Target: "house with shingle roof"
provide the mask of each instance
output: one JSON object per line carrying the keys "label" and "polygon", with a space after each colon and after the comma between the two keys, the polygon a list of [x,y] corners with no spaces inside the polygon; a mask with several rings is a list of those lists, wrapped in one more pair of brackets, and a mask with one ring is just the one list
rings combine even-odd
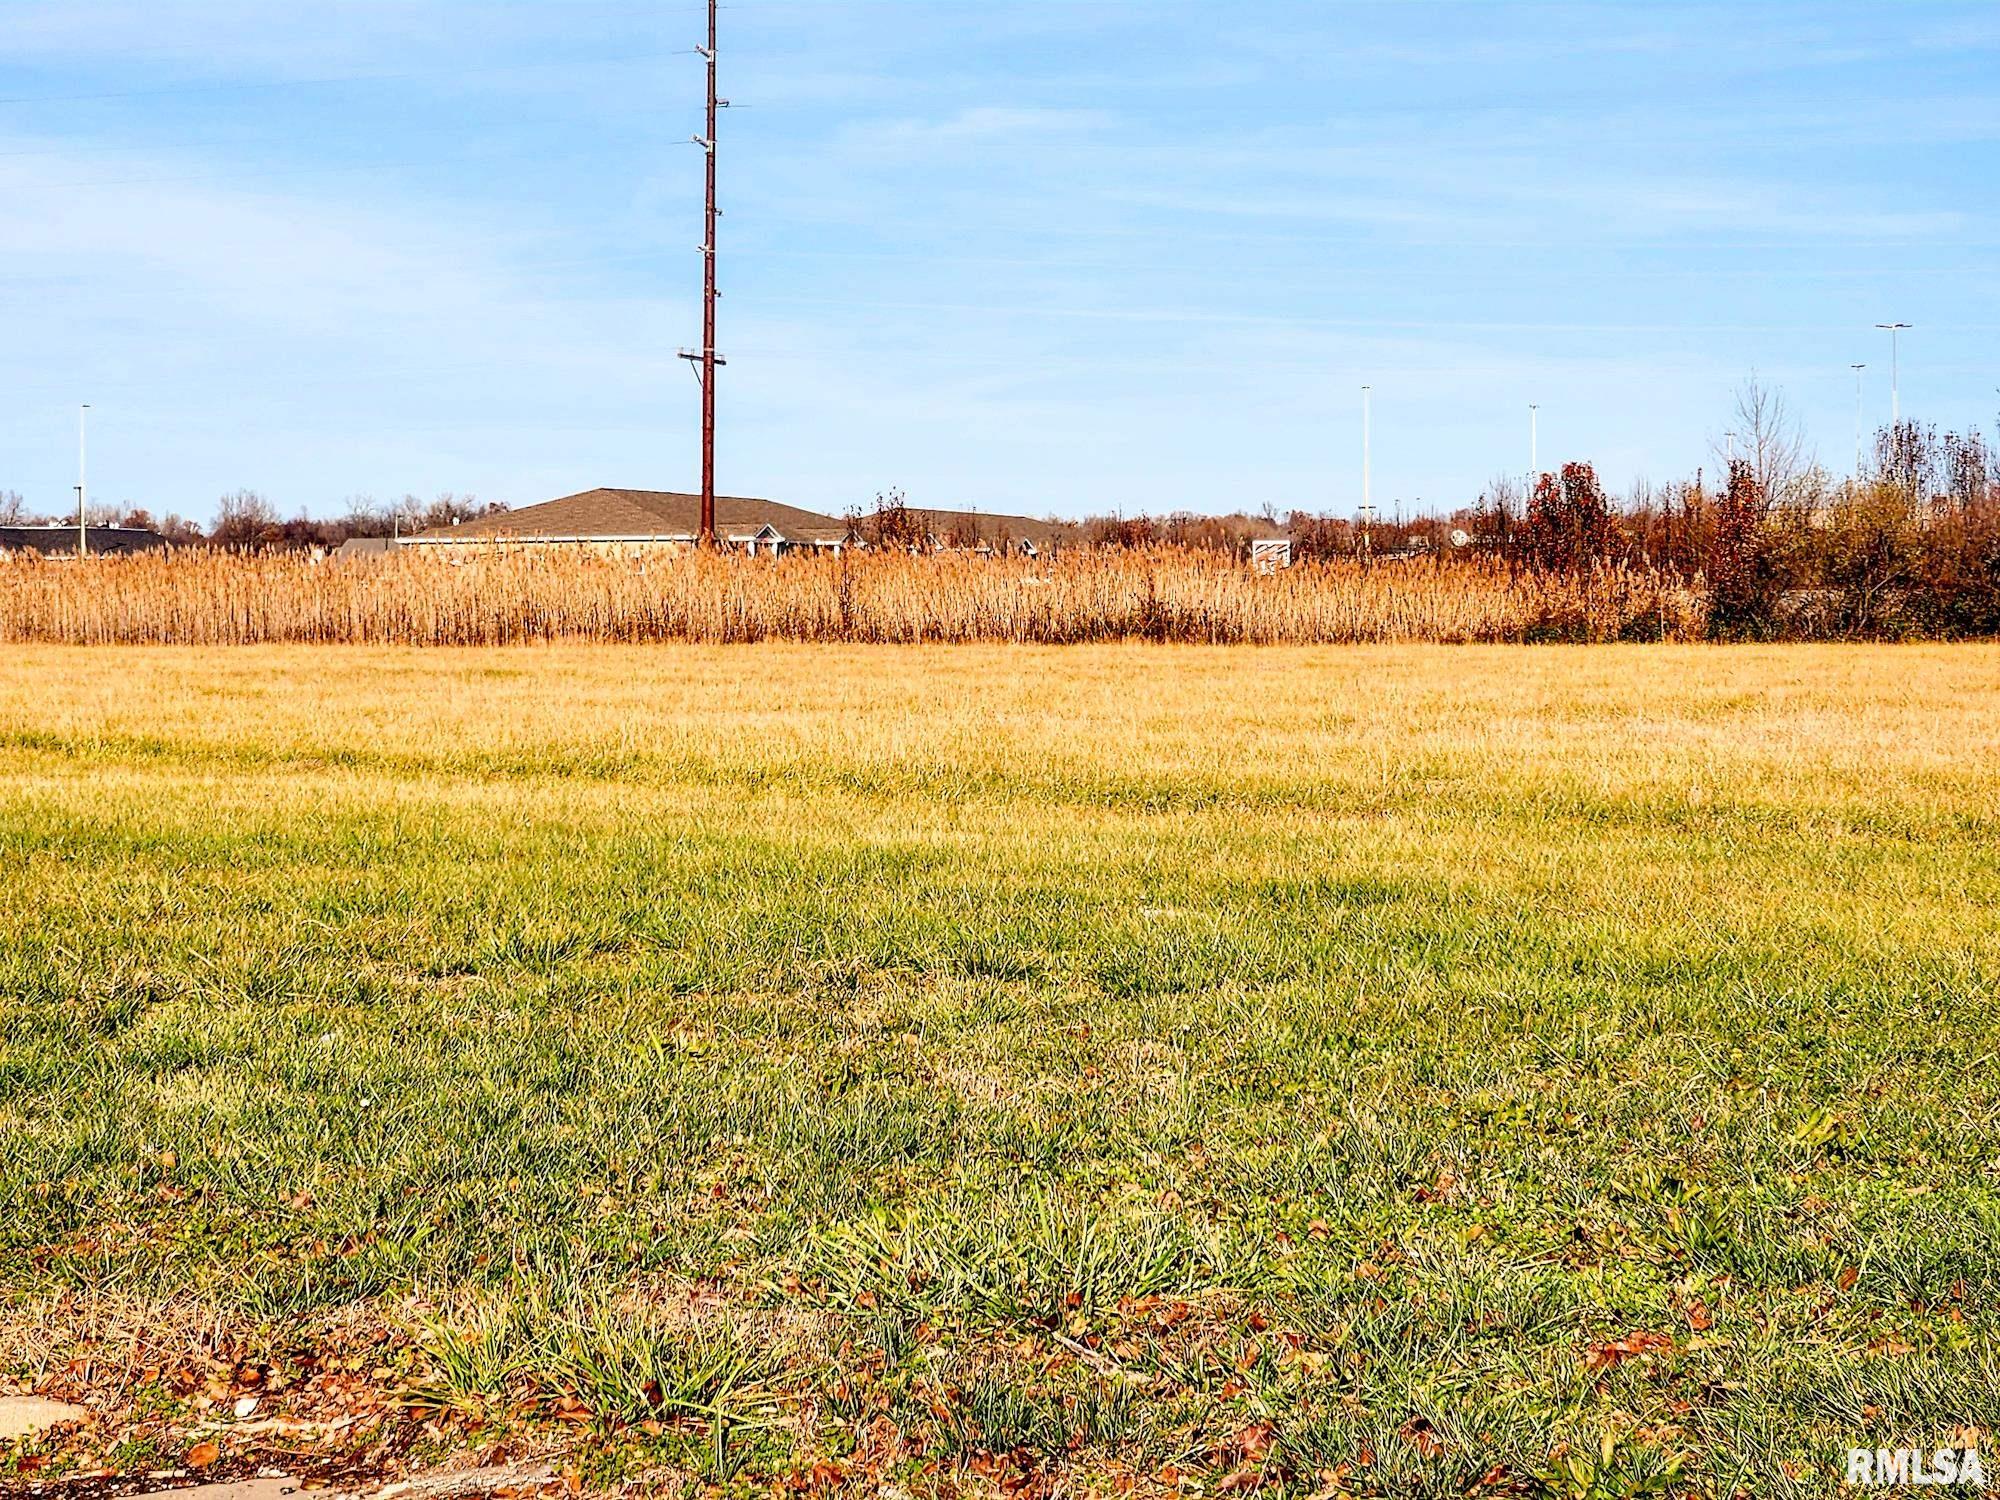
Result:
{"label": "house with shingle roof", "polygon": [[[75,557],[78,551],[79,531],[75,524],[37,524],[33,525],[0,525],[0,556],[31,553],[54,557]],[[170,545],[165,537],[149,529],[131,527],[91,525],[85,528],[85,547],[89,555],[107,555],[160,549]]]}
{"label": "house with shingle roof", "polygon": [[[401,546],[462,547],[576,546],[619,552],[658,547],[694,546],[699,536],[700,496],[686,493],[599,488],[539,504],[430,529],[401,539]],[[850,527],[842,520],[767,500],[718,496],[714,504],[717,542],[732,551],[775,556],[798,551],[839,552],[855,542]]]}

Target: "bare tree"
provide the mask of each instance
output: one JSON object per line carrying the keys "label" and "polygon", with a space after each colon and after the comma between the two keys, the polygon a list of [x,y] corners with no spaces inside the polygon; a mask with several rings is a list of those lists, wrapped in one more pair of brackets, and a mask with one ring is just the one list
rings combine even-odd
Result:
{"label": "bare tree", "polygon": [[200,523],[182,517],[175,513],[169,513],[158,521],[154,529],[170,542],[183,545],[192,545],[204,542],[206,538]]}
{"label": "bare tree", "polygon": [[[386,535],[392,531],[407,535],[504,512],[509,508],[505,502],[481,502],[473,495],[444,492],[428,504],[409,492],[379,512],[371,501],[365,502],[368,514],[380,517],[381,530],[373,534]],[[350,518],[360,514],[360,507],[350,507]]]}
{"label": "bare tree", "polygon": [[0,491],[0,525],[10,525],[33,524],[41,519],[27,511],[22,497],[17,491]]}
{"label": "bare tree", "polygon": [[1909,506],[1920,506],[1942,490],[1948,463],[1946,448],[1935,429],[1910,419],[1877,432],[1875,471],[1881,483]]}
{"label": "bare tree", "polygon": [[346,503],[346,510],[333,524],[342,537],[382,537],[390,535],[394,527],[394,519],[390,508],[377,504],[371,496],[351,496]]}
{"label": "bare tree", "polygon": [[1729,464],[1739,460],[1747,466],[1761,504],[1767,508],[1792,504],[1800,478],[1808,466],[1805,435],[1781,391],[1753,375],[1737,389],[1730,433],[1717,451],[1726,472]]}
{"label": "bare tree", "polygon": [[1475,534],[1504,544],[1525,516],[1528,499],[1527,488],[1518,476],[1502,473],[1491,481],[1473,507],[1474,524],[1471,529]]}
{"label": "bare tree", "polygon": [[1961,509],[1983,503],[1992,490],[1996,468],[1982,435],[1975,427],[1963,436],[1949,432],[1945,438],[1945,494]]}
{"label": "bare tree", "polygon": [[926,519],[909,507],[903,491],[893,488],[876,495],[874,513],[861,519],[859,531],[866,545],[896,551],[918,551],[929,544],[930,528]]}
{"label": "bare tree", "polygon": [[244,489],[222,497],[218,502],[217,519],[210,533],[213,540],[222,545],[239,546],[268,546],[283,534],[276,511],[266,499],[256,492]]}

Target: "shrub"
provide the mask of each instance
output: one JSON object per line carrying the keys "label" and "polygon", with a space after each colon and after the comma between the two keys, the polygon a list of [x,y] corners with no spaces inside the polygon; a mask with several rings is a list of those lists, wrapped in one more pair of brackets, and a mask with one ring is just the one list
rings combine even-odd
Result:
{"label": "shrub", "polygon": [[1581,572],[1593,564],[1618,556],[1622,549],[1621,531],[1592,465],[1585,463],[1567,463],[1558,475],[1540,474],[1529,500],[1522,541],[1525,553],[1536,567],[1550,571]]}
{"label": "shrub", "polygon": [[1710,590],[1709,628],[1715,638],[1764,638],[1774,633],[1778,601],[1777,572],[1773,565],[1776,553],[1766,532],[1768,500],[1749,462],[1731,461],[1727,489],[1713,507],[1706,572]]}

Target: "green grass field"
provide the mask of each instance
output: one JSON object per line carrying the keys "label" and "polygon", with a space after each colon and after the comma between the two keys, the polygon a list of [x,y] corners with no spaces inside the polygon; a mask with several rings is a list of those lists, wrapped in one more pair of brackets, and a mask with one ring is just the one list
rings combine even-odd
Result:
{"label": "green grass field", "polygon": [[[775,1479],[862,1492],[1159,1491],[1609,1496],[1831,1493],[1849,1445],[1936,1447],[2000,1412],[2000,923],[2000,649],[1957,648],[772,649],[14,650],[0,667],[0,1293],[8,1376],[59,1387],[68,1351],[116,1327],[203,1326],[273,1351],[363,1325],[390,1331],[382,1378],[439,1444],[557,1421],[593,1484],[658,1470],[754,1490]],[[120,1399],[139,1404],[165,1375],[136,1358]]]}

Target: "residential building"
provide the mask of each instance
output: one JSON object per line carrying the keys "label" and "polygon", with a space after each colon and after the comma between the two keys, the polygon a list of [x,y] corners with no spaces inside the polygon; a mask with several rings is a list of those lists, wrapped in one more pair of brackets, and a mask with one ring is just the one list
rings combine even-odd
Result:
{"label": "residential building", "polygon": [[[700,496],[686,493],[603,488],[427,530],[400,539],[401,546],[500,548],[570,546],[615,553],[694,546],[699,536]],[[720,545],[746,554],[775,556],[798,551],[838,552],[854,542],[848,524],[835,518],[766,500],[718,496],[715,503],[715,534]]]}

